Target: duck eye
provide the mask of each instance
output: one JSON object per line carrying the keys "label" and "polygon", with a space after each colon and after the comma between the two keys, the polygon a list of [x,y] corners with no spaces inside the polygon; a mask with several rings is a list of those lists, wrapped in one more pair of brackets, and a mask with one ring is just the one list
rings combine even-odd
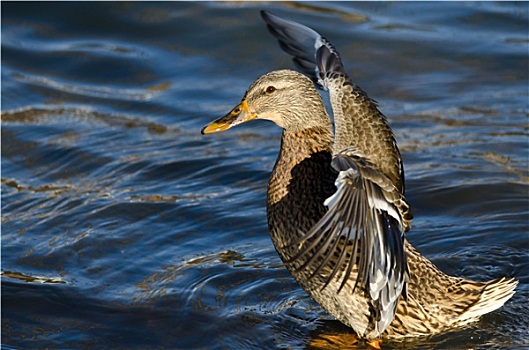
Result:
{"label": "duck eye", "polygon": [[272,93],[277,90],[276,89],[274,86],[268,86],[265,91],[267,93]]}

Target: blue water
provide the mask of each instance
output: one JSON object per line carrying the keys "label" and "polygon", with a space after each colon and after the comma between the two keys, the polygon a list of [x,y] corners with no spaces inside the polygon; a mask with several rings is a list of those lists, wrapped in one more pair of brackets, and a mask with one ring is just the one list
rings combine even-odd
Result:
{"label": "blue water", "polygon": [[306,349],[324,334],[349,333],[305,294],[282,265],[267,234],[265,202],[267,181],[278,151],[280,130],[271,123],[256,121],[221,134],[200,136],[200,128],[236,105],[251,82],[266,71],[293,67],[290,57],[282,52],[260,19],[259,12],[263,8],[313,27],[329,39],[338,49],[352,78],[378,102],[392,125],[405,162],[406,194],[416,216],[407,239],[446,273],[483,281],[509,275],[520,280],[516,295],[501,309],[488,315],[468,329],[403,344],[382,344],[387,348],[439,349],[443,348],[512,349],[529,347],[529,198],[529,105],[529,11],[527,2],[372,3],[294,2],[272,3],[219,2],[89,2],[26,3],[2,2],[1,110],[2,182],[2,347],[15,349],[44,348]]}

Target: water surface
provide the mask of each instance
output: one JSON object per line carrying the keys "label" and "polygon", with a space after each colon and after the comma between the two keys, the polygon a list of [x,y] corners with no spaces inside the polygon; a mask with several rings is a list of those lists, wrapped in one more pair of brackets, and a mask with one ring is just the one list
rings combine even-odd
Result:
{"label": "water surface", "polygon": [[276,3],[128,3],[2,3],[2,347],[11,348],[311,349],[327,335],[349,332],[310,300],[284,268],[268,237],[265,206],[266,186],[279,146],[280,130],[271,123],[256,121],[221,134],[200,136],[201,126],[232,109],[254,78],[270,70],[294,67],[289,57],[281,51],[259,18],[259,10],[267,9],[311,26],[335,43],[352,78],[377,101],[393,126],[405,163],[407,197],[416,214],[408,239],[446,273],[482,281],[512,275],[521,281],[513,300],[469,328],[406,344],[383,344],[388,348],[435,348],[513,349],[529,347],[529,234],[528,53],[529,11],[526,3],[334,3],[330,2]]}

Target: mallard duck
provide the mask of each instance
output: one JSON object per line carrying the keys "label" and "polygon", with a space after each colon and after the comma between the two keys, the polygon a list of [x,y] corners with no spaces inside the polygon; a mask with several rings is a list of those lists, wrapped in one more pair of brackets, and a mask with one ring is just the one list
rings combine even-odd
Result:
{"label": "mallard duck", "polygon": [[[270,120],[283,129],[279,154],[268,183],[267,202],[268,226],[273,243],[280,257],[293,276],[308,294],[331,315],[354,330],[359,337],[369,341],[386,338],[393,339],[431,335],[469,324],[484,314],[499,308],[511,297],[518,282],[511,278],[502,278],[486,282],[478,282],[446,275],[423,256],[406,240],[405,235],[411,227],[412,213],[404,195],[404,173],[402,159],[393,133],[376,103],[347,76],[337,50],[322,36],[310,28],[263,11],[262,16],[270,31],[279,41],[283,49],[294,56],[294,62],[304,74],[286,69],[265,74],[252,83],[237,106],[224,116],[202,128],[202,134],[223,131],[254,119]],[[327,111],[314,83],[328,91],[334,122],[334,131]]]}

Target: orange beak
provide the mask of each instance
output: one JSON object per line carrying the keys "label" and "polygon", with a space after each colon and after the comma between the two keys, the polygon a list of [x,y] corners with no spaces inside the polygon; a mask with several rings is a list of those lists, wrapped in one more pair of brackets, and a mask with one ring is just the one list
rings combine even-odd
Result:
{"label": "orange beak", "polygon": [[247,102],[244,98],[243,100],[226,115],[210,123],[204,127],[201,131],[202,134],[214,133],[224,131],[229,129],[235,126],[257,118],[257,114],[250,112]]}

